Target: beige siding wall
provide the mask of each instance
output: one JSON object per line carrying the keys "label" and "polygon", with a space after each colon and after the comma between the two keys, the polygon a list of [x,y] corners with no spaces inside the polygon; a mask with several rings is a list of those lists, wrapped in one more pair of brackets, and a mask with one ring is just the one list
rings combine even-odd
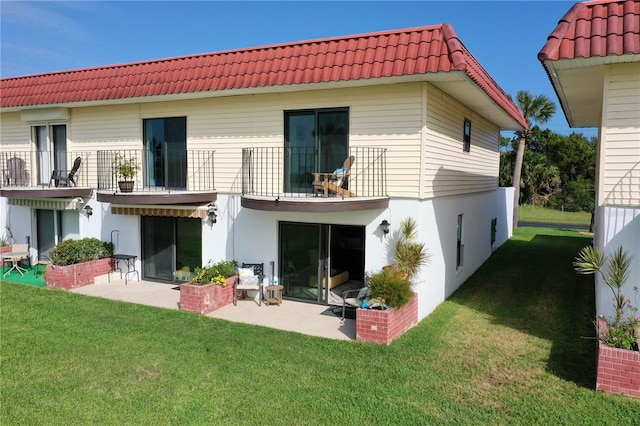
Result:
{"label": "beige siding wall", "polygon": [[282,146],[284,142],[284,111],[317,108],[350,107],[350,146],[383,147],[389,148],[387,155],[388,190],[391,195],[417,197],[419,189],[420,157],[420,134],[422,119],[422,84],[404,84],[404,85],[245,96],[185,101],[73,109],[70,137],[74,142],[74,149],[142,149],[142,118],[187,116],[188,149],[215,149],[215,178],[217,190],[221,192],[239,192],[240,188],[241,149],[245,147],[267,147]]}
{"label": "beige siding wall", "polygon": [[[432,86],[428,86],[427,103],[426,142],[424,160],[424,194],[426,198],[492,190],[498,186],[499,151],[499,128],[481,117],[454,99]],[[463,127],[465,118],[470,119],[472,124],[470,152],[463,152]]]}
{"label": "beige siding wall", "polygon": [[0,113],[0,151],[30,151],[30,129],[28,125],[22,121],[19,112]]}
{"label": "beige siding wall", "polygon": [[[289,93],[254,95],[182,101],[76,108],[71,109],[68,130],[68,151],[90,151],[90,183],[97,184],[96,163],[98,150],[142,149],[142,119],[151,118],[186,116],[188,144],[190,150],[215,149],[215,181],[218,192],[240,192],[241,149],[245,147],[265,147],[284,146],[284,111],[317,108],[348,107],[350,112],[350,143],[352,147],[387,147],[387,187],[389,196],[419,198],[483,191],[497,187],[498,151],[498,129],[453,99],[426,83],[408,83],[395,85]],[[29,124],[21,121],[19,113],[2,115],[2,138],[12,144],[29,139]],[[472,119],[472,153],[462,153],[463,122],[465,117]]]}
{"label": "beige siding wall", "polygon": [[603,149],[603,163],[600,167],[600,183],[601,195],[600,204],[612,206],[640,206],[640,77],[640,63],[611,65],[605,85],[603,120],[601,135],[601,149]]}

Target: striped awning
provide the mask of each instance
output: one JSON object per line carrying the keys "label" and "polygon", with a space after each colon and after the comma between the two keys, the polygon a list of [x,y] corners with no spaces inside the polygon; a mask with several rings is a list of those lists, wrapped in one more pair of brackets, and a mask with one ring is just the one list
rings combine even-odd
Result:
{"label": "striped awning", "polygon": [[207,218],[207,205],[199,206],[173,206],[169,207],[165,206],[146,206],[142,207],[132,206],[111,206],[111,214],[125,215],[146,216],[178,217],[181,218],[198,218],[203,219]]}
{"label": "striped awning", "polygon": [[[77,210],[78,206],[78,201],[82,199],[62,199],[58,198],[54,199],[43,199],[45,198],[37,199],[13,198],[9,198],[8,201],[10,205],[29,207],[34,209],[53,210]],[[84,205],[84,201],[80,204],[80,205]]]}

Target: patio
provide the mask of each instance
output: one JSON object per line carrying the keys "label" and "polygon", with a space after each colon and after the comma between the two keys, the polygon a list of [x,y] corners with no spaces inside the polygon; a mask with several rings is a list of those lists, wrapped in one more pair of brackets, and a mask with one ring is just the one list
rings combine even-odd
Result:
{"label": "patio", "polygon": [[[234,322],[238,322],[295,332],[308,335],[340,340],[355,340],[356,332],[355,320],[347,319],[343,321],[337,316],[330,312],[330,306],[297,302],[286,300],[280,305],[265,305],[259,306],[251,300],[239,300],[237,306],[229,305],[212,312],[206,316]],[[180,294],[176,285],[145,281],[128,281],[127,285],[123,280],[115,280],[110,282],[103,282],[77,288],[70,291],[80,294],[170,309],[178,309]]]}

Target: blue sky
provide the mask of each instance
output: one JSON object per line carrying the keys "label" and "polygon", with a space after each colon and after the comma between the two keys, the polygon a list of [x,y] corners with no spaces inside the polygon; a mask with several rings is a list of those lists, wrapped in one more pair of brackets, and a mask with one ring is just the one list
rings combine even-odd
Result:
{"label": "blue sky", "polygon": [[[573,5],[574,1],[416,1],[398,2],[376,1],[234,1],[137,1],[84,1],[62,2],[53,1],[19,2],[1,0],[0,8],[0,77],[8,77],[217,51],[312,39],[446,23],[450,23],[463,43],[506,92],[513,95],[520,89],[546,95],[558,103],[555,93],[537,56],[558,21]],[[595,129],[570,129],[559,106],[554,119],[544,126],[562,134],[578,131],[588,136],[596,135]]]}

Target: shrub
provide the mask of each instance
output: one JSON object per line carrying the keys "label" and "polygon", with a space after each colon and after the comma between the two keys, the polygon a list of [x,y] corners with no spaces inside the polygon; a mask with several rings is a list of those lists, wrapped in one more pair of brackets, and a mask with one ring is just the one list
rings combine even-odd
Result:
{"label": "shrub", "polygon": [[237,261],[233,260],[229,261],[222,261],[215,263],[208,262],[206,266],[202,268],[195,268],[195,274],[192,280],[192,283],[199,284],[203,284],[214,283],[218,285],[225,286],[226,282],[225,278],[231,277],[237,273]]}
{"label": "shrub", "polygon": [[379,272],[370,277],[371,299],[382,299],[387,306],[392,307],[400,307],[406,305],[410,300],[413,295],[411,288],[411,284],[404,273],[394,268],[390,268]]}
{"label": "shrub", "polygon": [[52,265],[63,266],[86,262],[102,258],[111,256],[114,248],[113,244],[108,242],[103,242],[96,238],[85,238],[78,240],[69,239],[60,243],[51,250],[49,255]]}

